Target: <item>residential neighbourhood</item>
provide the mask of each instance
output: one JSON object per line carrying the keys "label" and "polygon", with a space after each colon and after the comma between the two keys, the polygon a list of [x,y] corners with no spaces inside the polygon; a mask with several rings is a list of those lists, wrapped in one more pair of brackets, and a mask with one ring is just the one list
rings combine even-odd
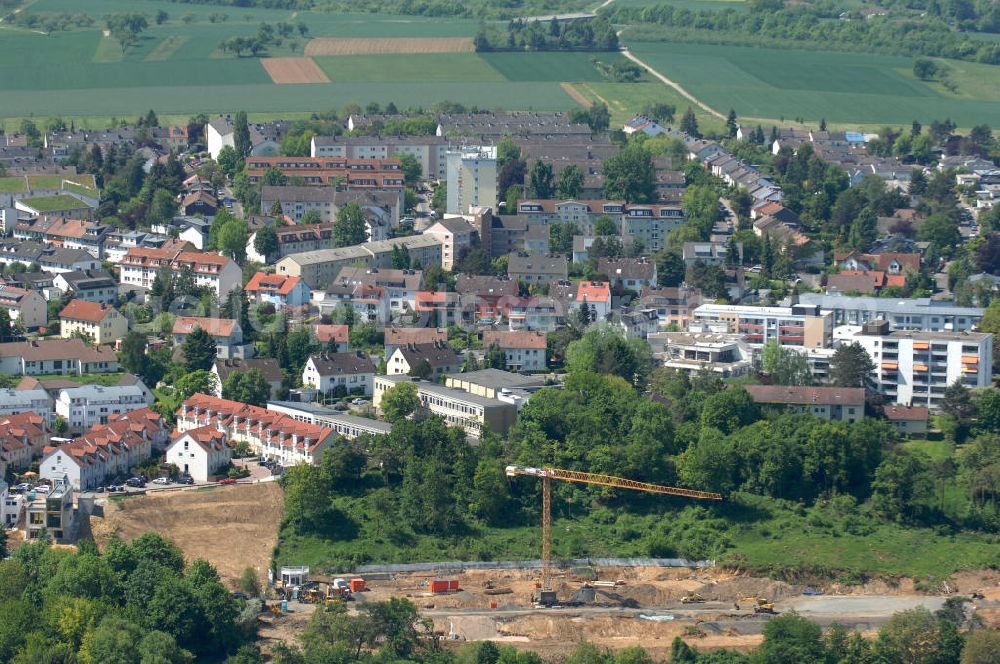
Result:
{"label": "residential neighbourhood", "polygon": [[[202,114],[170,128],[148,124],[97,134],[62,126],[43,135],[53,146],[0,163],[0,233],[0,521],[18,547],[93,540],[95,519],[128,519],[131,505],[184,499],[192,518],[217,499],[251,489],[274,492],[283,508],[260,504],[275,520],[264,565],[247,563],[245,589],[226,572],[233,601],[261,597],[250,622],[276,624],[303,608],[337,615],[370,565],[501,559],[537,572],[537,579],[490,578],[491,599],[469,611],[520,611],[525,588],[532,607],[584,607],[602,613],[632,606],[637,567],[687,569],[649,582],[688,583],[655,595],[637,618],[659,628],[709,610],[729,638],[731,616],[749,617],[747,649],[770,637],[764,621],[800,615],[789,602],[776,614],[773,601],[843,591],[820,571],[841,570],[825,557],[803,576],[715,598],[712,588],[783,564],[747,566],[741,542],[776,541],[803,527],[823,542],[915,528],[939,545],[950,536],[995,538],[995,446],[1000,417],[995,361],[1000,355],[1000,144],[941,123],[921,156],[891,146],[925,139],[921,125],[870,133],[795,118],[765,128],[732,112],[721,129],[699,130],[695,113],[660,103],[608,109],[597,89],[576,111],[357,107],[348,114],[251,122],[244,112]],[[536,40],[491,55],[526,55],[570,39],[577,15],[484,22],[475,54],[530,30]],[[448,641],[487,641],[508,633],[453,619],[452,606],[423,603],[451,622]],[[674,496],[700,509],[649,502],[629,507],[630,490]],[[629,50],[616,45],[590,66],[629,71]],[[454,570],[429,570],[407,596],[432,597],[438,573],[465,574],[461,561]],[[218,49],[238,66],[265,51],[238,42]],[[285,24],[277,48],[300,49],[309,30]],[[937,577],[913,582],[945,603],[957,592]],[[536,517],[545,525],[539,545],[512,544]],[[231,523],[259,518],[243,505],[217,536],[227,547]],[[311,575],[326,586],[286,585],[276,579]],[[128,55],[120,25],[101,38]],[[386,584],[413,569],[372,567]],[[313,661],[291,658],[270,644],[267,656],[278,662]],[[635,64],[643,85],[653,85],[649,68]],[[563,480],[603,490],[564,491]],[[885,621],[849,623],[869,633]],[[383,648],[374,636],[361,649]]]}

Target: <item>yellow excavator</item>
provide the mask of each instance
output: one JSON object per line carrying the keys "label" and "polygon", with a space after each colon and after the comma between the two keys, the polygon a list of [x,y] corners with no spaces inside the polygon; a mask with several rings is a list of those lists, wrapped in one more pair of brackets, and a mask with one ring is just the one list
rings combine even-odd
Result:
{"label": "yellow excavator", "polygon": [[697,593],[691,593],[681,598],[681,603],[684,604],[703,603],[706,601],[704,597]]}
{"label": "yellow excavator", "polygon": [[737,610],[739,610],[739,604],[749,602],[753,604],[754,613],[776,614],[773,603],[766,598],[756,597],[744,597],[737,600],[736,605]]}

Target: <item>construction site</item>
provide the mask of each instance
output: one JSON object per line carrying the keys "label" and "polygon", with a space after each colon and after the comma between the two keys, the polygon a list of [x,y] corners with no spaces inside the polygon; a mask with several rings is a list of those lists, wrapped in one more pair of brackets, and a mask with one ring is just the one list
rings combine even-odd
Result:
{"label": "construction site", "polygon": [[[425,617],[432,618],[435,631],[450,643],[489,640],[535,651],[547,658],[561,658],[583,640],[612,649],[641,646],[658,658],[668,657],[672,640],[677,636],[702,649],[725,648],[751,650],[761,643],[763,627],[773,615],[793,610],[825,627],[837,622],[852,630],[872,635],[894,613],[919,606],[937,611],[951,594],[973,598],[974,611],[990,626],[1000,625],[1000,572],[965,573],[950,580],[947,594],[920,593],[908,579],[891,584],[881,581],[862,586],[800,586],[720,569],[587,566],[552,570],[550,582],[557,599],[552,605],[539,605],[539,569],[450,569],[445,567],[417,572],[374,572],[346,577],[364,581],[347,605],[352,612],[365,602],[402,598],[412,601]],[[262,635],[265,641],[294,639],[323,601],[288,601],[286,613],[265,617]],[[332,579],[318,576],[324,584]]]}
{"label": "construction site", "polygon": [[[701,649],[728,648],[751,650],[762,641],[762,630],[772,616],[793,610],[825,627],[837,622],[852,630],[872,635],[894,613],[921,605],[936,611],[949,596],[972,597],[972,609],[989,626],[1000,626],[1000,571],[963,572],[931,590],[920,590],[911,579],[878,580],[859,586],[816,581],[813,585],[795,585],[702,563],[700,567],[679,566],[679,561],[577,561],[573,563],[551,561],[547,539],[543,538],[542,560],[522,563],[448,563],[366,567],[344,575],[306,568],[294,582],[269,588],[269,610],[260,617],[262,644],[297,640],[313,612],[333,602],[347,600],[348,611],[356,611],[363,603],[398,598],[410,599],[447,643],[490,640],[537,652],[547,658],[561,658],[583,640],[612,649],[641,646],[658,658],[667,658],[672,640],[678,636]],[[153,530],[176,542],[188,560],[202,557],[216,566],[224,580],[236,591],[239,574],[251,566],[264,578],[277,537],[282,508],[281,489],[274,483],[170,494],[142,496],[108,505],[102,517],[92,518],[88,528],[101,546],[113,535],[128,540]],[[540,476],[546,486],[555,475],[538,475],[538,470],[513,468],[512,473]],[[234,555],[233,543],[239,543],[239,555]],[[542,532],[549,536],[546,517]]]}

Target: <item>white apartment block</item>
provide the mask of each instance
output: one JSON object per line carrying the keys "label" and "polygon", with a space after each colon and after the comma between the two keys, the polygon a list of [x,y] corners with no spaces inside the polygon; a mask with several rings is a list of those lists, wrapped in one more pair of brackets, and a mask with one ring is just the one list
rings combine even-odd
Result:
{"label": "white apartment block", "polygon": [[61,390],[55,401],[55,413],[65,419],[72,433],[81,433],[88,430],[95,425],[105,425],[114,416],[145,408],[151,403],[148,399],[148,391],[139,381],[137,384],[112,386],[86,385]]}
{"label": "white apartment block", "polygon": [[970,388],[982,388],[990,386],[992,381],[992,353],[993,335],[973,332],[938,332],[890,331],[887,321],[876,321],[859,328],[839,328],[837,336],[840,343],[858,342],[870,355],[875,365],[871,378],[879,392],[898,405],[909,406],[925,406],[934,410],[939,408],[947,387],[957,381]]}
{"label": "white apartment block", "polygon": [[457,389],[445,387],[437,383],[414,381],[407,376],[399,375],[391,376],[376,376],[374,382],[375,388],[373,405],[378,408],[385,391],[402,382],[414,382],[423,408],[429,413],[439,416],[449,425],[462,427],[468,435],[478,439],[485,424],[491,431],[504,435],[516,420],[518,408],[515,403],[486,398]]}
{"label": "white apartment block", "polygon": [[803,348],[825,348],[831,346],[833,331],[833,317],[830,312],[824,311],[817,305],[795,305],[788,307],[763,307],[739,305],[703,304],[695,309],[689,330],[695,332],[734,333],[741,334],[751,345],[763,345],[776,340],[783,346]]}
{"label": "white apartment block", "polygon": [[167,268],[176,273],[187,267],[192,270],[196,286],[206,286],[212,289],[217,297],[222,298],[232,290],[242,287],[242,271],[238,264],[230,258],[216,254],[168,249],[150,249],[137,247],[129,250],[120,263],[120,283],[147,289],[151,287],[156,276],[161,269]]}
{"label": "white apartment block", "polygon": [[447,199],[446,212],[453,214],[468,214],[473,207],[495,207],[498,201],[496,150],[496,146],[468,146],[447,153]]}
{"label": "white apartment block", "polygon": [[53,401],[46,390],[39,388],[26,390],[0,389],[0,416],[14,415],[25,412],[33,412],[43,418],[49,427],[54,423],[54,406]]}
{"label": "white apartment block", "polygon": [[799,296],[799,303],[817,305],[823,310],[832,312],[835,325],[862,325],[870,321],[883,320],[888,322],[891,330],[903,330],[933,332],[942,331],[965,331],[975,329],[983,314],[983,308],[954,306],[951,302],[932,300],[928,298],[897,299],[860,296],[856,297],[807,293]]}
{"label": "white apartment block", "polygon": [[447,176],[447,152],[449,147],[447,138],[438,136],[315,136],[311,143],[311,157],[342,157],[350,159],[381,159],[398,158],[403,154],[412,154],[421,166],[423,176],[432,179],[444,180]]}

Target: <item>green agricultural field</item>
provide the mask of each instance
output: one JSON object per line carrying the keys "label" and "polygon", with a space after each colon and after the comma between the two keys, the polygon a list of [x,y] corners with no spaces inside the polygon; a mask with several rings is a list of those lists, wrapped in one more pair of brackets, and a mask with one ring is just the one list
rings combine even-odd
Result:
{"label": "green agricultural field", "polygon": [[605,78],[595,65],[596,60],[610,66],[624,59],[622,55],[612,52],[556,52],[534,53],[515,53],[500,52],[479,54],[481,58],[504,76],[509,81],[548,81],[565,82],[588,81],[605,81]]}
{"label": "green agricultural field", "polygon": [[464,82],[472,83],[493,81],[504,82],[505,77],[474,53],[437,53],[433,54],[388,54],[315,57],[315,61],[333,83],[367,83],[425,81],[429,83],[441,81]]}
{"label": "green agricultural field", "polygon": [[21,118],[38,116],[41,108],[46,115],[71,117],[83,110],[89,117],[134,117],[152,108],[161,116],[178,116],[185,118],[198,113],[220,113],[243,109],[254,113],[256,118],[265,115],[285,117],[292,113],[308,113],[338,109],[349,103],[392,102],[404,106],[429,106],[444,100],[487,108],[554,111],[572,109],[576,104],[556,83],[458,83],[442,82],[430,84],[418,83],[343,83],[275,86],[271,84],[157,87],[141,88],[94,88],[82,90],[13,90],[4,94],[2,111],[6,117]]}
{"label": "green agricultural field", "polygon": [[[712,107],[724,112],[733,107],[740,117],[778,119],[800,116],[814,122],[824,117],[831,122],[869,124],[903,124],[916,119],[923,122],[950,117],[963,127],[981,123],[1000,124],[1000,108],[996,91],[983,92],[1000,80],[1000,67],[990,67],[976,71],[969,79],[959,83],[959,95],[942,92],[912,76],[912,59],[879,55],[674,43],[637,43],[629,45],[637,56]],[[947,63],[955,68],[968,63]],[[984,75],[992,85],[982,85]],[[973,70],[963,66],[963,72]]]}

